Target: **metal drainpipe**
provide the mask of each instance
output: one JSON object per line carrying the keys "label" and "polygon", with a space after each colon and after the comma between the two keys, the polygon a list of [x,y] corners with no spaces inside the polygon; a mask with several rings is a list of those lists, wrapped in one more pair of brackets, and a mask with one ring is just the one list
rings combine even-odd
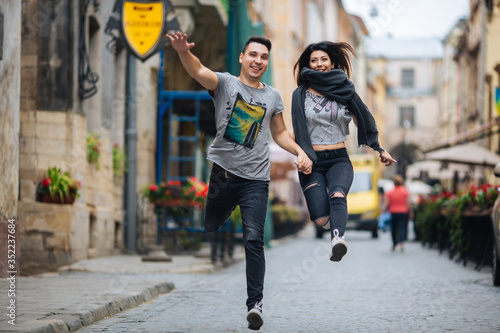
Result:
{"label": "metal drainpipe", "polygon": [[[480,125],[484,124],[484,104],[485,95],[484,97],[485,91],[485,76],[486,46],[485,47],[486,41],[486,5],[485,1],[482,1],[481,10],[481,21],[482,19],[481,26],[481,41],[480,52],[481,52],[479,80],[480,97],[479,104],[479,115]],[[482,138],[481,141],[485,141]]]}
{"label": "metal drainpipe", "polygon": [[126,120],[126,143],[127,167],[125,193],[126,239],[126,249],[128,253],[135,253],[137,249],[137,210],[136,177],[136,165],[137,161],[136,154],[137,135],[136,124],[136,59],[133,54],[129,51],[127,56],[126,75],[126,103],[125,108]]}

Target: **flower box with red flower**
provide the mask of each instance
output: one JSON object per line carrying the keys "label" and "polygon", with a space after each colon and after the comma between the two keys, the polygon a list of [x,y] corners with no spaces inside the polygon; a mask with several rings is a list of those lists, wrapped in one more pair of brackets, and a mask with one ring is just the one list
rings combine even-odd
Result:
{"label": "flower box with red flower", "polygon": [[56,167],[48,168],[47,176],[38,184],[37,191],[37,201],[48,203],[69,204],[73,204],[76,198],[79,197],[79,190],[81,186],[80,182],[70,177],[69,172],[62,173],[60,169]]}
{"label": "flower box with red flower", "polygon": [[496,199],[499,193],[497,187],[488,183],[486,184],[482,184],[478,186],[471,185],[468,190],[460,194],[462,202],[463,208],[462,215],[467,216],[490,216],[493,210],[493,206]]}
{"label": "flower box with red flower", "polygon": [[201,208],[204,206],[208,191],[208,185],[194,177],[190,177],[183,185],[181,181],[172,180],[158,184],[151,184],[142,189],[142,195],[147,198],[151,202],[157,205],[166,206],[191,206]]}

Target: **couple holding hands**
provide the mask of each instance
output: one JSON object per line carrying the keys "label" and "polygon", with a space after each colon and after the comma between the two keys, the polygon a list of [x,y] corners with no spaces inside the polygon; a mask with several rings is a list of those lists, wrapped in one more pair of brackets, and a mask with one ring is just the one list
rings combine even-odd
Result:
{"label": "couple holding hands", "polygon": [[215,72],[204,66],[190,50],[196,45],[188,42],[187,35],[179,32],[167,35],[188,74],[209,91],[215,105],[216,135],[208,150],[207,159],[213,162],[205,210],[204,227],[207,232],[217,231],[227,220],[237,205],[241,209],[246,265],[248,329],[259,330],[263,323],[262,310],[265,267],[264,246],[264,226],[268,201],[270,176],[269,129],[275,142],[283,149],[297,156],[296,164],[311,220],[315,223],[331,231],[331,261],[340,261],[347,251],[344,233],[348,216],[346,198],[353,180],[353,168],[346,149],[349,121],[353,120],[358,129],[358,145],[368,146],[379,153],[381,162],[387,166],[397,161],[379,146],[377,128],[373,117],[356,92],[353,84],[349,79],[351,72],[351,56],[355,55],[353,49],[348,43],[324,41],[307,46],[294,66],[294,72],[298,88],[293,92],[292,101],[293,136],[287,131],[283,118],[284,106],[279,91],[260,81],[269,64],[271,42],[264,37],[254,36],[247,41],[239,57],[241,69],[238,77],[225,73]]}

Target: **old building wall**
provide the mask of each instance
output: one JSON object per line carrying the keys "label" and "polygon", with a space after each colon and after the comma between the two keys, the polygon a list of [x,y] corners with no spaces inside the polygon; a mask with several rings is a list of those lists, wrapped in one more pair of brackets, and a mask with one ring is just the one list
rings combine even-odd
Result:
{"label": "old building wall", "polygon": [[[18,270],[21,256],[20,247],[20,232],[17,200],[18,196],[19,152],[19,114],[20,80],[21,72],[20,65],[21,7],[20,3],[7,0],[0,0],[0,154],[1,158],[0,169],[0,253],[4,254],[0,259],[0,277],[5,277],[8,271]],[[15,251],[14,257],[11,256],[13,247]]]}
{"label": "old building wall", "polygon": [[138,62],[136,71],[137,89],[137,130],[138,134],[137,149],[137,188],[139,189],[149,182],[155,180],[156,172],[156,142],[157,110],[158,86],[158,74],[160,62],[160,54],[156,54],[144,62]]}
{"label": "old building wall", "polygon": [[[124,122],[123,103],[115,105],[115,97],[123,86],[114,82],[123,81],[124,63],[117,61],[115,51],[105,48],[111,37],[104,34],[104,27],[112,9],[112,3],[92,3],[83,17],[78,3],[66,0],[56,3],[49,1],[22,1],[22,17],[23,27],[22,50],[20,165],[19,170],[21,186],[19,213],[24,254],[23,262],[50,265],[62,265],[90,257],[113,254],[123,249],[123,180],[113,178],[112,148],[116,141],[123,147]],[[56,166],[81,182],[80,197],[71,205],[50,204],[37,202],[36,187],[46,175],[47,168]],[[88,163],[86,156],[86,137],[89,132],[97,133],[101,140],[99,165]],[[80,66],[83,62],[98,79],[95,85],[97,92],[92,94],[92,82],[81,80]],[[82,35],[87,48],[82,50]],[[88,58],[81,57],[86,53]],[[86,96],[82,98],[84,89]]]}
{"label": "old building wall", "polygon": [[437,91],[442,60],[442,42],[432,39],[406,39],[374,38],[367,41],[367,48],[370,64],[372,68],[383,74],[387,91],[385,105],[380,109],[385,118],[383,132],[381,132],[383,145],[398,162],[386,170],[386,177],[392,176],[395,172],[404,173],[406,166],[419,159],[424,151],[431,148],[439,139],[439,131],[436,131],[436,127],[439,122],[439,100]]}
{"label": "old building wall", "polygon": [[21,45],[20,41],[21,31],[20,16],[21,18],[21,4],[16,1],[0,0],[1,27],[0,46],[1,51],[0,58],[0,149],[2,158],[0,165],[0,189],[0,220],[16,217],[17,213],[18,181],[19,159],[19,115],[20,79]]}
{"label": "old building wall", "polygon": [[[491,122],[500,117],[500,111],[497,107],[495,94],[497,89],[500,89],[500,55],[498,51],[498,47],[500,40],[500,1],[493,1],[492,9],[488,12],[487,19],[487,23],[485,39],[486,46],[485,55],[486,59],[485,66],[485,97],[484,108],[483,108],[485,123]],[[500,138],[498,134],[488,136],[486,144],[487,148],[493,152],[500,153]]]}

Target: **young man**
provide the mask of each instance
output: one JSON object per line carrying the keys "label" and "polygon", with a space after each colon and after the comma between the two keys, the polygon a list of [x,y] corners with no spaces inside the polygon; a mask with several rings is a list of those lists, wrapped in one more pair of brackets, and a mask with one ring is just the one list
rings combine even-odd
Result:
{"label": "young man", "polygon": [[248,313],[247,318],[250,329],[259,330],[263,323],[262,306],[265,267],[264,248],[264,226],[268,201],[270,173],[269,129],[274,140],[280,147],[297,156],[295,163],[300,172],[311,173],[312,162],[292,138],[286,129],[282,113],[284,106],[278,91],[260,81],[268,66],[271,41],[262,37],[254,36],[247,41],[239,58],[241,69],[238,77],[225,73],[214,72],[202,65],[199,59],[190,52],[195,44],[187,42],[187,34],[177,33],[167,35],[189,75],[199,82],[212,95],[215,107],[217,134],[209,149],[207,158],[213,162],[206,205],[204,226],[206,231],[211,232],[216,231],[229,217],[235,206],[240,205],[243,223],[243,237],[246,259],[247,301]]}

